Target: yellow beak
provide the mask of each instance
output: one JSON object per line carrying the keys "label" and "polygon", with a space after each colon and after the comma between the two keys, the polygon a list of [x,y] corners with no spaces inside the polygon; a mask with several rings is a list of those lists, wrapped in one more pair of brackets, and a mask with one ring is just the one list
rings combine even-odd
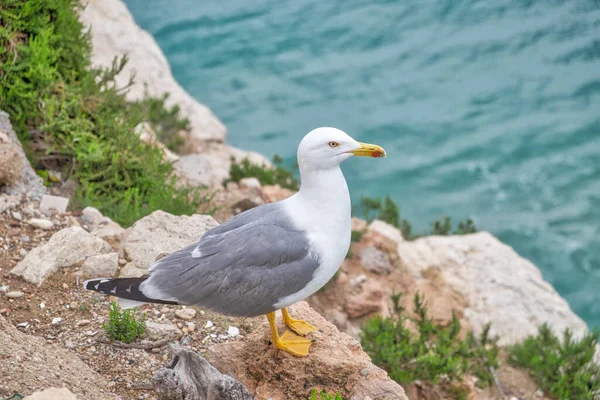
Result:
{"label": "yellow beak", "polygon": [[377,145],[358,142],[361,147],[348,152],[356,156],[368,156],[376,158],[384,157],[385,159],[386,155],[385,150],[381,147]]}

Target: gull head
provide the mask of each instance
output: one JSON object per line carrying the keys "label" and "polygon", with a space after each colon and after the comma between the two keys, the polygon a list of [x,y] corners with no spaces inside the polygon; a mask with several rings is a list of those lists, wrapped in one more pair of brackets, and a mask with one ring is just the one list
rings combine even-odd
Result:
{"label": "gull head", "polygon": [[377,145],[358,142],[343,131],[330,127],[320,127],[309,132],[302,140],[298,148],[297,156],[300,169],[325,170],[337,168],[344,160],[354,156],[367,156],[377,158],[382,157],[386,157],[386,153],[384,149]]}

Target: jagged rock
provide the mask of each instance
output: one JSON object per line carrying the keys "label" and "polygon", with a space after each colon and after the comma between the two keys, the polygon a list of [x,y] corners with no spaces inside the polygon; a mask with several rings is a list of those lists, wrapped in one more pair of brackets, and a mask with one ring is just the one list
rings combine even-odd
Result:
{"label": "jagged rock", "polygon": [[17,195],[9,195],[2,193],[1,192],[0,197],[0,213],[2,213],[8,210],[10,210],[20,204],[21,196]]}
{"label": "jagged rock", "polygon": [[21,276],[29,282],[39,285],[49,276],[61,268],[72,267],[84,262],[87,258],[95,255],[109,253],[113,251],[111,247],[104,241],[91,235],[83,229],[78,227],[71,227],[62,230],[54,234],[48,242],[30,251],[27,255],[10,273]]}
{"label": "jagged rock", "polygon": [[[84,363],[76,354],[57,345],[50,345],[42,338],[20,332],[5,319],[0,316],[0,367],[1,387],[0,396],[5,395],[4,391],[8,391],[7,396],[15,392],[27,395],[42,386],[65,386],[82,399],[117,399],[117,397],[108,390],[108,382]],[[43,376],[45,378],[43,382],[39,378]]]}
{"label": "jagged rock", "polygon": [[[5,180],[9,180],[12,182],[3,182],[0,178],[0,185],[5,184],[0,190],[5,193],[11,195],[17,195],[26,194],[32,199],[39,200],[46,190],[42,180],[35,172],[27,159],[20,142],[10,123],[9,115],[0,110],[0,142],[2,146],[9,145],[13,149],[4,154],[14,162],[10,165],[4,165],[0,163],[0,175],[6,175]],[[18,165],[19,170],[18,177],[15,179],[16,174],[14,170]],[[15,153],[18,154],[18,161],[15,157]]]}
{"label": "jagged rock", "polygon": [[53,211],[58,212],[56,213],[62,214],[66,212],[69,203],[69,199],[61,196],[44,195],[41,200],[39,208],[42,213],[49,215]]}
{"label": "jagged rock", "polygon": [[292,196],[295,192],[289,189],[281,188],[280,185],[266,185],[262,187],[263,195],[266,202],[269,203],[280,201]]}
{"label": "jagged rock", "polygon": [[170,323],[157,323],[149,320],[146,324],[145,336],[149,339],[153,341],[163,340],[174,341],[178,340],[182,334],[181,330],[174,325]]}
{"label": "jagged rock", "polygon": [[125,265],[121,270],[119,274],[119,278],[138,277],[140,277],[144,275],[147,271],[136,267],[134,263],[130,262]]}
{"label": "jagged rock", "polygon": [[152,381],[159,400],[252,400],[253,398],[243,384],[229,376],[222,374],[207,361],[196,353],[173,344],[172,349],[174,361],[171,367],[159,370],[154,376]]}
{"label": "jagged rock", "polygon": [[178,156],[170,150],[161,142],[157,138],[155,133],[150,124],[146,122],[142,122],[135,127],[134,131],[140,138],[144,142],[156,147],[161,151],[163,155],[163,159],[168,162],[174,162],[179,160],[179,156]]}
{"label": "jagged rock", "polygon": [[186,309],[180,309],[176,311],[175,312],[175,316],[176,318],[188,321],[192,319],[196,316],[196,312],[194,309],[188,308],[184,308]]}
{"label": "jagged rock", "polygon": [[347,299],[344,310],[350,319],[359,318],[372,313],[380,313],[384,311],[386,307],[386,304],[384,300],[384,294],[378,283],[372,281],[368,281],[363,286],[360,294],[352,296]]}
{"label": "jagged rock", "polygon": [[69,389],[65,388],[50,388],[40,391],[36,392],[24,398],[24,400],[77,400],[77,398]]}
{"label": "jagged rock", "polygon": [[367,246],[361,248],[358,253],[358,255],[361,261],[361,265],[371,272],[378,274],[389,274],[392,265],[390,260],[387,254],[380,250],[374,247]]}
{"label": "jagged rock", "polygon": [[93,235],[102,239],[109,243],[114,249],[118,249],[125,231],[120,225],[104,215],[97,209],[92,207],[87,207],[83,209],[81,219],[88,227],[88,231],[93,234]]}
{"label": "jagged rock", "polygon": [[437,267],[440,275],[453,290],[464,297],[468,305],[464,312],[466,319],[475,333],[480,334],[485,324],[491,323],[491,333],[500,336],[500,345],[506,345],[522,341],[526,336],[536,334],[538,326],[546,321],[557,334],[568,327],[580,334],[587,329],[586,324],[572,311],[567,303],[543,277],[539,269],[530,262],[519,256],[514,250],[485,231],[474,234],[457,236],[431,236],[399,243],[398,253],[404,265],[418,280],[423,278],[423,273]]}
{"label": "jagged rock", "polygon": [[133,224],[131,231],[124,240],[124,251],[128,259],[134,263],[137,268],[148,269],[155,261],[159,255],[171,253],[199,240],[204,232],[218,224],[212,217],[205,215],[177,216],[161,211],[156,211]]}
{"label": "jagged rock", "polygon": [[[289,400],[309,398],[312,388],[322,389],[330,393],[337,392],[344,398],[353,399],[407,399],[401,386],[390,379],[386,372],[372,364],[367,354],[363,352],[359,342],[340,332],[304,302],[292,306],[290,312],[294,318],[304,319],[320,329],[307,337],[317,340],[312,346],[308,357],[296,357],[272,347],[269,327],[266,320],[243,341],[237,341],[213,345],[207,350],[207,357],[219,371],[240,380],[257,399]],[[282,333],[285,329],[279,323],[279,329]]]}
{"label": "jagged rock", "polygon": [[399,229],[383,221],[379,220],[373,220],[368,226],[368,233],[374,232],[379,234],[391,240],[397,244],[404,241],[402,234]]}
{"label": "jagged rock", "polygon": [[114,252],[113,253],[103,254],[92,256],[86,259],[82,265],[81,272],[87,275],[95,277],[112,277],[116,274],[118,267],[118,253]]}

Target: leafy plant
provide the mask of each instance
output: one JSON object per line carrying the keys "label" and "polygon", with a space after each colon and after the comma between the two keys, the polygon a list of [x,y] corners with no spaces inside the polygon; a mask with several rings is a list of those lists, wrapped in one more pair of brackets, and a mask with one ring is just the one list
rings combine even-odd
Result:
{"label": "leafy plant", "polygon": [[108,321],[103,323],[102,327],[110,341],[120,341],[124,343],[130,343],[140,336],[145,332],[145,314],[138,320],[133,310],[129,309],[120,311],[115,302],[112,302]]}
{"label": "leafy plant", "polygon": [[[90,38],[77,18],[77,12],[81,6],[77,0],[3,0],[0,9],[0,108],[9,113],[13,125],[35,169],[43,171],[61,171],[64,179],[73,179],[78,185],[74,202],[78,205],[91,205],[123,225],[128,225],[159,208],[174,214],[190,214],[196,211],[200,200],[195,191],[175,187],[172,166],[163,160],[160,150],[141,142],[133,132],[135,126],[148,117],[160,135],[169,135],[186,124],[178,116],[178,110],[164,108],[164,98],[154,100],[147,98],[136,104],[127,102],[124,95],[133,81],[123,87],[117,87],[115,78],[123,69],[127,61],[126,57],[114,59],[112,66],[106,69],[90,68]],[[44,174],[46,183],[52,185],[49,172]]]}
{"label": "leafy plant", "polygon": [[351,234],[351,241],[354,242],[360,242],[361,238],[362,240],[363,232],[359,231],[352,231]]}
{"label": "leafy plant", "polygon": [[399,208],[389,195],[384,198],[385,199],[361,196],[361,207],[366,219],[370,222],[375,219],[379,219],[396,227],[402,232],[404,238],[411,238],[412,225],[405,219],[401,219]]}
{"label": "leafy plant", "polygon": [[593,360],[600,333],[598,329],[587,333],[579,340],[573,338],[572,332],[568,329],[564,331],[562,341],[555,335],[546,323],[539,327],[537,336],[530,336],[521,344],[514,345],[508,349],[509,355],[509,362],[529,369],[540,387],[553,397],[563,400],[572,399],[597,399],[600,394],[600,367]]}
{"label": "leafy plant", "polygon": [[324,391],[317,392],[317,389],[313,389],[313,390],[309,399],[310,400],[343,400],[343,398],[338,393],[334,394],[329,394]]}
{"label": "leafy plant", "polygon": [[274,167],[269,167],[252,163],[247,158],[239,162],[232,157],[228,180],[227,178],[223,183],[225,185],[229,182],[239,182],[242,178],[253,177],[257,178],[263,185],[279,185],[283,188],[294,190],[299,190],[299,181],[294,177],[293,172],[283,166],[283,159],[276,154],[273,158]]}
{"label": "leafy plant", "polygon": [[[443,378],[458,383],[466,373],[478,377],[481,384],[490,384],[493,378],[489,368],[497,366],[498,350],[496,338],[491,338],[489,334],[490,326],[486,326],[478,339],[470,331],[464,340],[460,339],[461,323],[455,315],[447,326],[443,326],[428,317],[426,304],[421,295],[416,293],[413,300],[413,311],[416,317],[409,317],[400,303],[401,295],[392,296],[394,306],[391,317],[387,318],[377,316],[367,321],[361,334],[361,341],[363,348],[370,356],[373,362],[387,371],[392,379],[400,383],[408,383],[419,380],[437,383]],[[418,333],[414,334],[405,326],[407,320],[413,321]]]}
{"label": "leafy plant", "polygon": [[471,219],[467,219],[458,223],[457,229],[452,230],[452,226],[451,217],[443,216],[440,220],[436,220],[432,225],[431,235],[461,235],[473,233],[477,232],[477,229],[474,223]]}

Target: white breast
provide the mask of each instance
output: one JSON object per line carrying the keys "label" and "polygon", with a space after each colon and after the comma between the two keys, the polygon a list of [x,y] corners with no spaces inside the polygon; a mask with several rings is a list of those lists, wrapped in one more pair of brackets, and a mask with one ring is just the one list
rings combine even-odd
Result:
{"label": "white breast", "polygon": [[310,296],[324,286],[334,275],[342,263],[349,249],[351,234],[351,207],[349,195],[345,180],[340,169],[339,174],[329,179],[328,190],[303,190],[281,203],[298,228],[306,231],[310,239],[311,247],[315,252],[314,256],[320,258],[320,265],[313,275],[312,279],[306,287],[295,293],[280,299],[274,306],[278,308],[286,307]]}

